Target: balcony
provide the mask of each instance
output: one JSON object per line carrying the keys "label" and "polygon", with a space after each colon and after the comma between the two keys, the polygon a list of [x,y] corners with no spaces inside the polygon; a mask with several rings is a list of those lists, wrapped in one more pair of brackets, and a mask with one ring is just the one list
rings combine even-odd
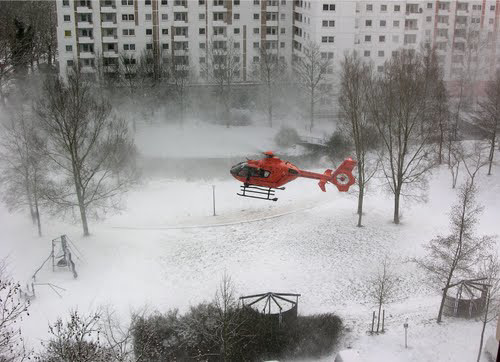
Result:
{"label": "balcony", "polygon": [[112,21],[104,21],[101,23],[101,27],[104,28],[117,28],[117,23]]}
{"label": "balcony", "polygon": [[187,56],[189,55],[189,51],[186,49],[176,49],[178,50],[174,50],[174,55],[177,56]]}
{"label": "balcony", "polygon": [[265,39],[269,41],[277,41],[278,39],[278,34],[266,34]]}
{"label": "balcony", "polygon": [[183,42],[188,41],[188,39],[187,35],[174,35],[174,36],[173,40],[175,41],[179,41]]}
{"label": "balcony", "polygon": [[103,52],[103,56],[107,58],[118,58],[119,55],[117,51],[112,50],[108,50]]}
{"label": "balcony", "polygon": [[227,8],[222,5],[215,5],[212,7],[212,11],[215,12],[226,12],[227,10]]}
{"label": "balcony", "polygon": [[187,27],[188,25],[188,21],[180,20],[174,20],[173,25],[175,27]]}
{"label": "balcony", "polygon": [[212,22],[212,26],[217,27],[223,27],[227,26],[227,23],[223,20],[213,20]]}
{"label": "balcony", "polygon": [[418,26],[408,26],[410,27],[405,27],[405,31],[416,31],[420,30],[418,28]]}
{"label": "balcony", "polygon": [[101,13],[116,13],[117,10],[116,7],[112,6],[102,6],[101,9]]}
{"label": "balcony", "polygon": [[78,43],[85,44],[94,43],[94,39],[93,37],[85,36],[79,36],[78,39]]}
{"label": "balcony", "polygon": [[82,59],[88,59],[93,58],[95,57],[95,53],[93,52],[87,51],[89,52],[84,51],[80,51],[79,56]]}
{"label": "balcony", "polygon": [[77,28],[93,28],[93,24],[92,22],[84,21],[79,21],[77,24]]}
{"label": "balcony", "polygon": [[267,20],[266,22],[266,26],[271,27],[271,26],[276,27],[279,25],[278,21],[276,20]]}
{"label": "balcony", "polygon": [[80,72],[85,73],[94,73],[95,71],[95,69],[91,66],[84,65],[80,66]]}
{"label": "balcony", "polygon": [[91,7],[87,6],[77,6],[77,13],[92,13],[93,11],[93,9]]}
{"label": "balcony", "polygon": [[117,43],[118,41],[117,36],[115,35],[113,36],[103,36],[102,41],[104,43]]}

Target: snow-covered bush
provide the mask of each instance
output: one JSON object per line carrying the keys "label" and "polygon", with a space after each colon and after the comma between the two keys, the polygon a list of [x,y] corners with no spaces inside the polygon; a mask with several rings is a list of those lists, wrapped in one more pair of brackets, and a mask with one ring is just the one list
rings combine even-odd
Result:
{"label": "snow-covered bush", "polygon": [[111,351],[103,337],[103,332],[99,321],[101,317],[99,312],[87,315],[81,315],[76,311],[71,311],[69,320],[65,321],[60,317],[54,324],[49,325],[49,330],[51,339],[43,344],[45,350],[36,359],[41,362],[60,362],[64,361],[81,362],[93,361],[94,362],[106,362],[113,361]]}
{"label": "snow-covered bush", "polygon": [[286,126],[282,126],[275,136],[274,140],[276,144],[280,147],[285,148],[290,147],[295,145],[300,141],[300,137],[298,133],[294,128]]}
{"label": "snow-covered bush", "polygon": [[352,147],[352,142],[345,137],[345,135],[338,131],[335,131],[328,140],[326,145],[330,159],[335,160],[342,159],[350,155],[350,151]]}

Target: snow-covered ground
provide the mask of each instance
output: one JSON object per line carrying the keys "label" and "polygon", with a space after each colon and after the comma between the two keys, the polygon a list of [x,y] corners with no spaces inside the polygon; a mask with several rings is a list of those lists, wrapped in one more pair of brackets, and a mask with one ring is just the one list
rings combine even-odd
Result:
{"label": "snow-covered ground", "polygon": [[[232,278],[240,295],[272,291],[300,293],[299,312],[303,314],[334,312],[340,315],[350,331],[343,344],[360,350],[364,361],[469,361],[476,358],[481,323],[447,318],[443,325],[436,325],[433,319],[437,313],[439,298],[437,291],[425,283],[424,276],[408,259],[423,254],[422,244],[438,233],[447,233],[449,206],[456,200],[448,171],[443,168],[431,176],[428,203],[404,203],[402,225],[391,224],[392,200],[374,180],[366,199],[363,229],[356,227],[356,198],[354,193],[340,194],[331,186],[323,194],[313,180],[297,180],[278,193],[279,201],[275,203],[236,197],[239,184],[227,175],[213,180],[198,180],[145,178],[141,184],[125,196],[123,212],[91,224],[91,237],[82,238],[79,224],[44,218],[45,236],[39,239],[25,214],[10,214],[0,205],[0,257],[8,256],[9,268],[16,279],[25,283],[50,252],[50,239],[66,233],[81,253],[81,259],[76,259],[79,278],[75,280],[65,271],[52,272],[48,265],[39,274],[38,282],[55,284],[65,289],[61,298],[46,286],[39,286],[29,317],[24,320],[24,332],[33,346],[38,346],[40,340],[47,337],[47,324],[75,307],[84,312],[109,304],[125,319],[131,311],[145,306],[162,311],[172,308],[186,310],[188,306],[211,298],[223,274],[227,272]],[[387,254],[401,278],[397,301],[387,307],[386,333],[378,336],[367,335],[373,308],[366,295],[367,281]],[[481,233],[499,234],[498,213],[500,209],[500,171],[495,170],[495,176],[479,178],[480,201],[486,207],[478,228]],[[409,324],[409,348],[405,350],[403,324],[407,317]],[[216,216],[212,216],[212,184],[216,187]]]}

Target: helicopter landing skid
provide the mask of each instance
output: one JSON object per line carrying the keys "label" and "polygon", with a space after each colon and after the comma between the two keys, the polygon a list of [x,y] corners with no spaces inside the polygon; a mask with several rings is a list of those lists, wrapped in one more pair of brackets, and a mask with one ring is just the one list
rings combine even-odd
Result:
{"label": "helicopter landing skid", "polygon": [[242,193],[237,193],[238,196],[266,200],[273,201],[277,201],[278,199],[275,195],[275,190],[284,190],[285,187],[274,188],[270,188],[252,185],[247,184],[240,186]]}

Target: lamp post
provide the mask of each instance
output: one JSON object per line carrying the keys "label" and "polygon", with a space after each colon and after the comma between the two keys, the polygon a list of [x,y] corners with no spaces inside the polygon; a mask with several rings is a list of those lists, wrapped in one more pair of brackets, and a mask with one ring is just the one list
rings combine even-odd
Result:
{"label": "lamp post", "polygon": [[406,319],[406,320],[403,326],[404,326],[405,332],[405,348],[407,348],[408,347],[407,343],[407,339],[408,323],[408,319]]}

